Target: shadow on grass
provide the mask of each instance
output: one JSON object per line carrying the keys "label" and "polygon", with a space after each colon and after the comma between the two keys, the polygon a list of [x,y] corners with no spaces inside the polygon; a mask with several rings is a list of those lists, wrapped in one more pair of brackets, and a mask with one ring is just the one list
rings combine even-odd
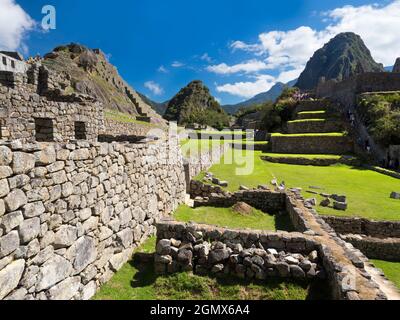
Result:
{"label": "shadow on grass", "polygon": [[[147,286],[154,284],[158,277],[154,271],[154,264],[152,260],[153,254],[149,253],[134,253],[132,260],[128,262],[130,265],[138,270],[134,276],[131,282],[131,287],[135,288]],[[147,255],[147,259],[145,258]]]}

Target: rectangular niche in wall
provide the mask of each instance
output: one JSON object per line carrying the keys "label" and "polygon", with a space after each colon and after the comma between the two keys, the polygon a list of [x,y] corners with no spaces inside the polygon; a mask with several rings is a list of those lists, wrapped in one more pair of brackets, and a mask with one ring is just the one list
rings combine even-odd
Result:
{"label": "rectangular niche in wall", "polygon": [[75,124],[75,139],[80,140],[86,140],[86,123],[81,121],[76,121]]}
{"label": "rectangular niche in wall", "polygon": [[35,118],[35,127],[36,135],[35,137],[37,142],[49,142],[54,141],[54,126],[53,119],[47,118]]}

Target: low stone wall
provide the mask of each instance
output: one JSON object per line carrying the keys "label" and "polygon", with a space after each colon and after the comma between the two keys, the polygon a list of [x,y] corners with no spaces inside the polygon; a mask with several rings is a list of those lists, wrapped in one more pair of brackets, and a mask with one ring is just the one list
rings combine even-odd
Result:
{"label": "low stone wall", "polygon": [[[257,190],[243,190],[232,193],[228,192],[209,193],[207,197],[204,199],[195,200],[195,206],[203,206],[226,207],[230,207],[239,202],[244,202],[253,207],[257,209],[265,212],[271,214],[279,213],[285,209],[285,193],[275,192],[264,190],[259,189]],[[204,188],[203,195],[207,192]],[[193,194],[195,195],[196,191],[194,190]],[[213,190],[210,188],[210,192]]]}
{"label": "low stone wall", "polygon": [[339,121],[328,120],[322,121],[315,121],[309,120],[311,121],[291,121],[287,123],[288,131],[289,134],[306,133],[322,133],[337,132],[341,132],[343,129],[342,123]]}
{"label": "low stone wall", "polygon": [[353,145],[351,141],[348,137],[338,136],[297,136],[273,135],[271,138],[272,152],[277,153],[302,154],[345,154],[353,152]]}
{"label": "low stone wall", "polygon": [[224,229],[211,226],[190,224],[167,221],[162,221],[157,224],[157,242],[155,260],[155,269],[157,273],[162,274],[184,271],[194,271],[199,274],[233,275],[242,278],[264,280],[268,277],[314,278],[326,276],[318,262],[317,242],[299,233],[271,233],[259,231]]}
{"label": "low stone wall", "polygon": [[163,141],[143,145],[92,143],[82,141],[75,144],[23,144],[16,143],[0,146],[0,299],[89,299],[131,256],[132,250],[154,232],[154,221],[171,213],[185,198],[185,180],[182,157],[177,142],[169,144]]}
{"label": "low stone wall", "polygon": [[373,171],[389,176],[394,177],[392,178],[400,179],[400,172],[398,172],[386,169],[380,167],[372,166],[367,166],[365,165],[366,168]]}
{"label": "low stone wall", "polygon": [[377,238],[400,238],[400,221],[378,221],[370,220],[362,218],[340,217],[332,216],[321,216],[338,234],[357,234],[364,235]]}
{"label": "low stone wall", "polygon": [[360,165],[360,161],[355,158],[350,158],[342,157],[337,159],[317,158],[307,158],[299,156],[297,157],[288,157],[266,156],[261,156],[262,160],[274,163],[280,163],[298,165],[326,166],[329,166],[337,163],[341,163],[349,165]]}
{"label": "low stone wall", "polygon": [[356,248],[358,249],[370,259],[378,259],[388,261],[396,261],[400,262],[400,238],[388,238],[382,239],[359,235],[347,234],[342,236],[342,239],[352,244]]}

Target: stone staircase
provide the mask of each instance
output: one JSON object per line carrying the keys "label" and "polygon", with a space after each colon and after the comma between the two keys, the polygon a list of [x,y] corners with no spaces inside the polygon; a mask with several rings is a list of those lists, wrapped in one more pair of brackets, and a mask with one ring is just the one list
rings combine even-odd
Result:
{"label": "stone staircase", "polygon": [[308,100],[300,103],[295,112],[296,116],[295,120],[287,122],[287,134],[271,134],[271,147],[273,153],[294,154],[326,154],[341,155],[353,152],[354,146],[351,138],[343,132],[345,127],[339,116],[327,108],[324,104],[322,100]]}

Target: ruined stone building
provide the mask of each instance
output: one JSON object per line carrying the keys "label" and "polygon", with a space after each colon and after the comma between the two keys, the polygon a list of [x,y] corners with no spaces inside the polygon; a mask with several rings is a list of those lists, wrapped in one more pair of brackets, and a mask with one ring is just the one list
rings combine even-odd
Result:
{"label": "ruined stone building", "polygon": [[64,92],[67,75],[52,73],[39,62],[26,63],[18,53],[7,53],[1,52],[0,57],[0,140],[11,140],[20,139],[21,141],[56,142],[76,140],[83,140],[96,141],[100,130],[104,125],[103,108],[101,104],[89,96],[75,93],[65,94]]}

